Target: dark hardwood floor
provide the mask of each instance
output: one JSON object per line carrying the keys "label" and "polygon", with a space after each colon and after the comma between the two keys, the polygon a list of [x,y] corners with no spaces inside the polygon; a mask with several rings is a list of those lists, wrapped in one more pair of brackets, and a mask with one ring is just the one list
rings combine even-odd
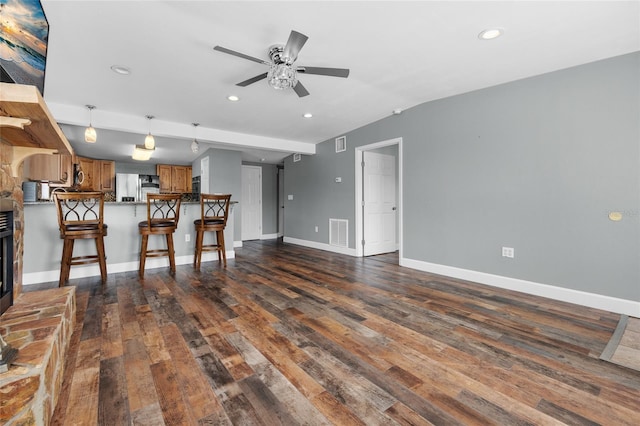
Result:
{"label": "dark hardwood floor", "polygon": [[189,265],[179,266],[174,277],[165,268],[147,270],[142,282],[136,272],[110,274],[104,287],[97,278],[70,281],[77,286],[78,320],[67,362],[63,390],[54,419],[55,425],[231,425],[312,425],[529,424],[640,425],[640,372],[598,360],[615,328],[620,315],[434,275],[397,266],[397,254],[359,259],[272,241],[245,243],[225,270],[215,262],[204,263],[199,273]]}

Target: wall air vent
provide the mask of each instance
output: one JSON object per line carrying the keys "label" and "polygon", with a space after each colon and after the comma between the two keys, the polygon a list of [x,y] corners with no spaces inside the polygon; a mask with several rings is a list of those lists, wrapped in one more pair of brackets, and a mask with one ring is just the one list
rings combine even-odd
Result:
{"label": "wall air vent", "polygon": [[329,243],[330,245],[348,248],[348,220],[342,219],[329,219],[329,231],[330,229]]}
{"label": "wall air vent", "polygon": [[335,149],[336,153],[346,151],[346,136],[342,136],[335,139]]}
{"label": "wall air vent", "polygon": [[299,153],[295,153],[293,156],[293,162],[299,162],[301,159],[301,154]]}

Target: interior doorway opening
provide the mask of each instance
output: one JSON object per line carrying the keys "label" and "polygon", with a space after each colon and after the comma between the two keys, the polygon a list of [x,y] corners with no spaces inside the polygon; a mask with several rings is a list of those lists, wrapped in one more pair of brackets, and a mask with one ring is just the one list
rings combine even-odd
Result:
{"label": "interior doorway opening", "polygon": [[[402,259],[403,222],[402,218],[403,208],[402,138],[396,138],[357,147],[355,151],[355,174],[356,178],[355,215],[356,256],[360,257],[375,254],[378,249],[380,253],[389,251],[389,234],[382,234],[390,230],[390,217],[393,216],[393,229],[395,236],[394,249],[399,252],[399,259]],[[394,203],[390,203],[388,189],[381,188],[377,191],[372,191],[372,185],[388,185],[393,182],[395,197]],[[384,156],[392,156],[394,160],[393,181],[388,175],[388,161]],[[373,167],[367,168],[366,161],[375,163]],[[392,216],[389,209],[394,209]],[[372,245],[380,245],[374,249]]]}

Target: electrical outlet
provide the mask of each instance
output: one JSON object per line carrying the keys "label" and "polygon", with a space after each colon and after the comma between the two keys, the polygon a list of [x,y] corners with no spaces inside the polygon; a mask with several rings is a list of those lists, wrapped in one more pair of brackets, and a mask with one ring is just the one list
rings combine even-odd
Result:
{"label": "electrical outlet", "polygon": [[505,257],[510,258],[514,258],[514,248],[508,247],[502,247],[502,256]]}
{"label": "electrical outlet", "polygon": [[317,233],[319,230],[318,226],[315,226],[315,232]]}
{"label": "electrical outlet", "polygon": [[190,234],[185,234],[185,242],[190,242]]}

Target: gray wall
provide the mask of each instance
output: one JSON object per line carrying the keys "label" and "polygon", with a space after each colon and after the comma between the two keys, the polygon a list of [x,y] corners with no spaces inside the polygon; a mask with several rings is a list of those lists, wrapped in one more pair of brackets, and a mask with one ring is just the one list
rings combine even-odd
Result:
{"label": "gray wall", "polygon": [[267,164],[251,162],[243,162],[242,165],[247,165],[261,167],[262,169],[262,234],[277,234],[278,230],[278,212],[277,197],[278,183],[277,166],[273,164]]}
{"label": "gray wall", "polygon": [[[209,192],[214,193],[228,193],[232,194],[232,201],[241,201],[241,153],[238,151],[224,150],[210,148],[192,162],[192,176],[201,176],[200,163],[201,159],[206,156],[209,157]],[[235,223],[234,232],[234,241],[241,241],[241,211],[242,205],[239,203],[235,205],[233,213]]]}
{"label": "gray wall", "polygon": [[[328,231],[312,232],[316,224],[326,228],[329,216],[349,219],[350,247],[354,248],[354,147],[399,137],[403,138],[404,223],[403,254],[405,258],[521,279],[630,300],[640,301],[640,147],[640,84],[640,53],[634,53],[419,105],[403,112],[347,133],[347,153],[334,153],[334,138],[318,145],[316,156],[303,156],[300,162],[285,161],[285,193],[294,195],[294,201],[286,201],[285,237],[327,243]],[[501,258],[501,246],[515,247],[515,259]],[[623,219],[617,223],[607,219],[609,211],[623,211]],[[334,183],[335,176],[342,176],[342,184]]]}

